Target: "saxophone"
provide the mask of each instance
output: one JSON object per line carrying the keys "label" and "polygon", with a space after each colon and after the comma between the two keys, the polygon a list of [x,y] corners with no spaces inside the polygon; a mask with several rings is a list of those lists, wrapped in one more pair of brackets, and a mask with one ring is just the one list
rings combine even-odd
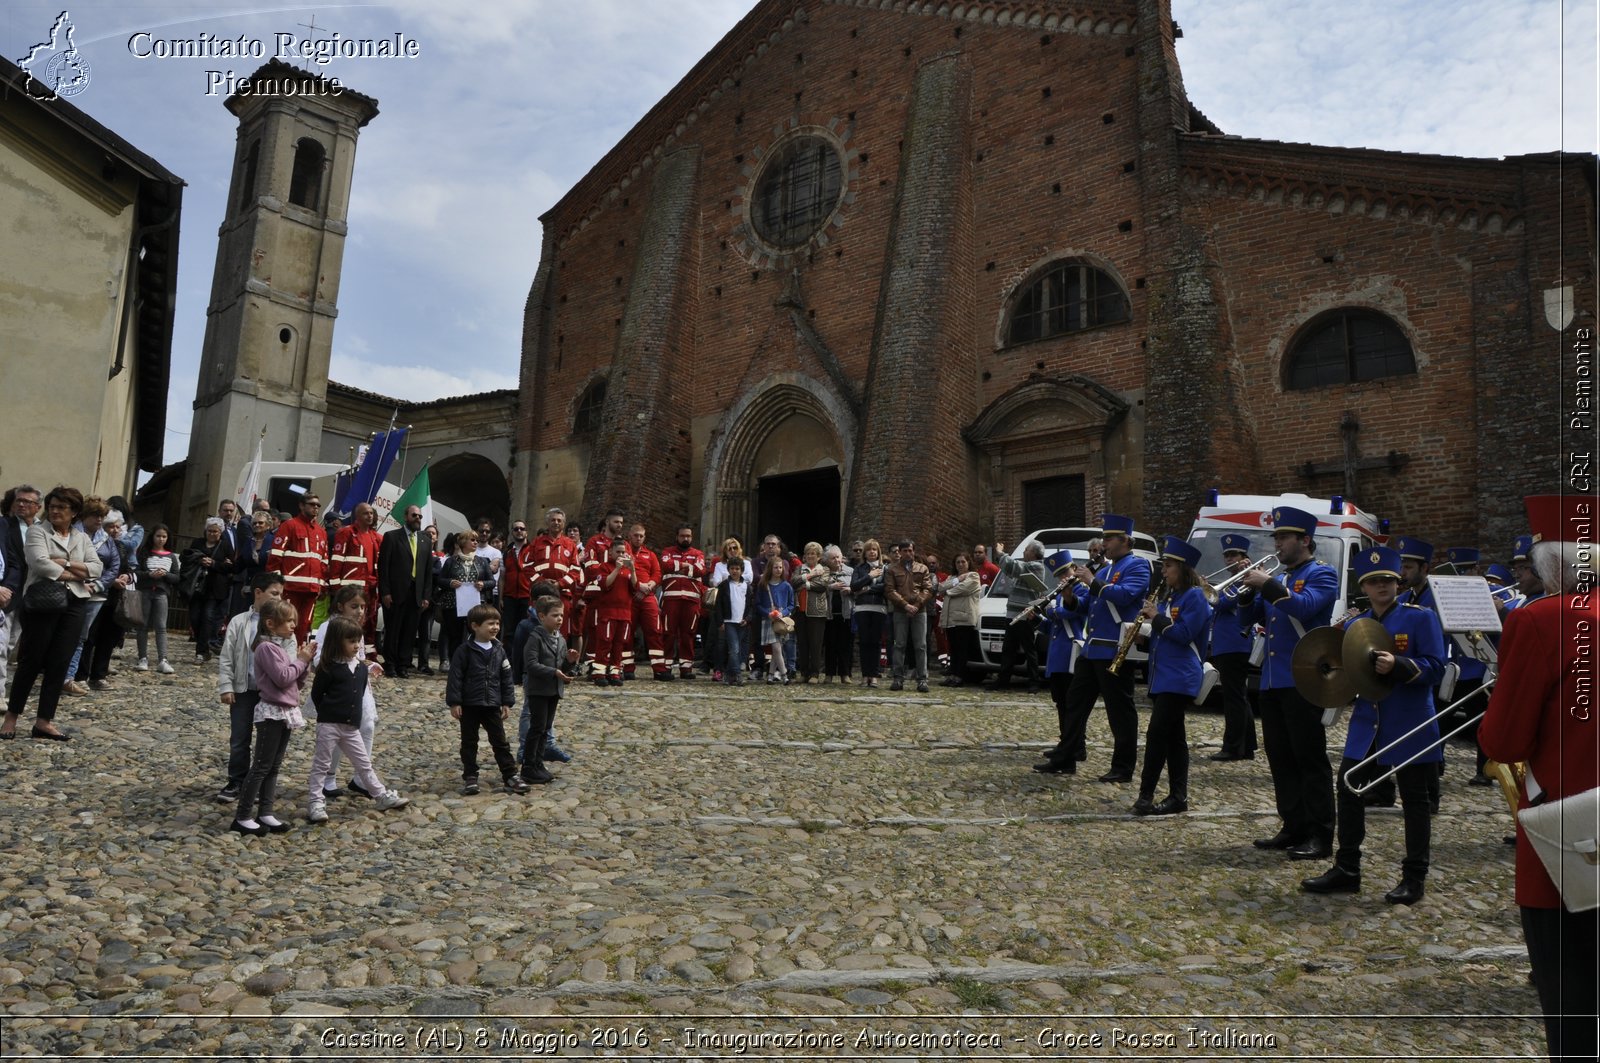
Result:
{"label": "saxophone", "polygon": [[[1108,669],[1111,674],[1117,674],[1129,652],[1142,626],[1141,620],[1136,616],[1123,635],[1117,651]],[[1165,589],[1164,584],[1151,591],[1144,603],[1144,607],[1158,605]]]}

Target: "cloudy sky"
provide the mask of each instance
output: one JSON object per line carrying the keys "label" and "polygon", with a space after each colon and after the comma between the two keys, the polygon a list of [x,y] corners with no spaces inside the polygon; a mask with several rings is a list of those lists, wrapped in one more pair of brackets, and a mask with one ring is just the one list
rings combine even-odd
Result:
{"label": "cloudy sky", "polygon": [[[750,9],[754,0],[495,0],[469,6],[424,0],[320,6],[82,0],[69,4],[79,50],[91,65],[92,83],[72,101],[187,181],[166,460],[185,455],[218,226],[223,214],[236,127],[219,94],[207,96],[207,69],[249,74],[260,60],[136,58],[128,39],[141,30],[160,38],[249,37],[272,47],[275,33],[336,32],[355,39],[404,33],[420,43],[415,60],[337,59],[318,69],[379,100],[381,114],[360,136],[332,370],[334,379],[405,399],[429,399],[516,385],[523,304],[536,268],[541,236],[538,218]],[[1482,157],[1596,149],[1596,4],[1583,0],[1171,0],[1184,34],[1178,51],[1190,99],[1227,133],[1274,139]],[[16,61],[48,31],[64,0],[7,0],[0,12],[0,51]]]}

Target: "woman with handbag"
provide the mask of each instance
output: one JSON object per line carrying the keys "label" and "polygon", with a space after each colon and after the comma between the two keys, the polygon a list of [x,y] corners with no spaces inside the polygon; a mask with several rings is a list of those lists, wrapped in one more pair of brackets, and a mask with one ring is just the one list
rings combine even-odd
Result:
{"label": "woman with handbag", "polygon": [[1600,785],[1600,712],[1594,704],[1594,640],[1600,628],[1600,595],[1596,595],[1596,557],[1592,537],[1594,495],[1530,496],[1524,501],[1535,543],[1529,556],[1548,594],[1507,614],[1498,650],[1500,670],[1477,736],[1484,754],[1503,765],[1527,764],[1519,796],[1515,890],[1533,976],[1543,1012],[1550,1059],[1597,1058],[1597,1000],[1600,995],[1600,908],[1596,908],[1597,872],[1594,861],[1596,787]]}
{"label": "woman with handbag", "polygon": [[0,726],[0,739],[13,739],[16,725],[36,681],[42,683],[32,735],[36,739],[67,741],[69,736],[53,724],[68,666],[82,630],[85,603],[90,596],[89,584],[101,576],[102,564],[88,536],[72,526],[85,505],[82,493],[73,487],[57,486],[44,497],[45,520],[29,529],[25,549],[27,574],[22,596],[22,627],[18,659],[4,719]]}

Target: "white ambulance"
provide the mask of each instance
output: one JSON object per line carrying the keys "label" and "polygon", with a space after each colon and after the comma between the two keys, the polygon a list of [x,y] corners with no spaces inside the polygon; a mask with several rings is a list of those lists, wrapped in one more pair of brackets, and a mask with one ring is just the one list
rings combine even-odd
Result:
{"label": "white ambulance", "polygon": [[1324,499],[1298,494],[1264,495],[1223,495],[1213,488],[1200,509],[1188,541],[1202,552],[1196,569],[1214,585],[1230,575],[1222,556],[1221,536],[1230,533],[1244,534],[1250,541],[1249,554],[1252,561],[1274,555],[1272,511],[1279,506],[1293,507],[1319,517],[1314,539],[1315,557],[1335,568],[1339,578],[1339,595],[1332,619],[1337,622],[1354,604],[1366,605],[1353,574],[1353,557],[1387,540],[1386,523],[1340,496]]}
{"label": "white ambulance", "polygon": [[[1011,586],[1011,579],[1001,572],[985,591],[980,603],[980,624],[979,637],[982,659],[971,663],[975,669],[998,670],[1002,654],[1003,642],[1007,628],[1006,605]],[[1092,540],[1102,538],[1101,530],[1095,527],[1041,529],[1031,532],[1013,547],[1007,546],[1010,556],[1021,557],[1028,546],[1038,542],[1047,557],[1061,550],[1070,550],[1074,559],[1086,563],[1088,558],[1087,547]],[[1158,558],[1158,543],[1149,534],[1135,530],[1131,535],[1132,553],[1154,565]],[[1136,647],[1129,653],[1129,659],[1138,662],[1147,659],[1147,652]]]}

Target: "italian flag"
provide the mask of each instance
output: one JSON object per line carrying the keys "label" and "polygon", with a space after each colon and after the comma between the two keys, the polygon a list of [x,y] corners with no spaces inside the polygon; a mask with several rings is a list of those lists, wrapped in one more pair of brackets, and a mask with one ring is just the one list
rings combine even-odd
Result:
{"label": "italian flag", "polygon": [[423,528],[433,524],[434,518],[431,503],[431,489],[428,468],[426,463],[396,501],[391,511],[400,525],[404,528],[404,514],[411,505],[421,508]]}

